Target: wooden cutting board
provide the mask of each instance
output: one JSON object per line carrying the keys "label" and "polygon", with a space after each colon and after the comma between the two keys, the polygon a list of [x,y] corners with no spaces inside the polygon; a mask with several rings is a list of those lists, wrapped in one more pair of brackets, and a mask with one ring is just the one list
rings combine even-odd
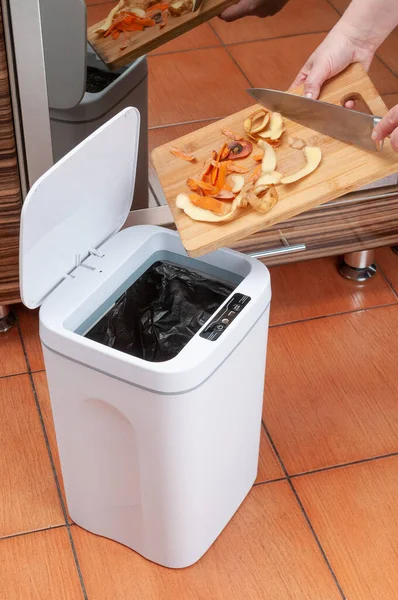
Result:
{"label": "wooden cutting board", "polygon": [[[203,223],[192,220],[176,207],[175,202],[178,193],[187,191],[186,178],[196,176],[213,149],[219,149],[226,139],[220,131],[226,127],[244,135],[243,120],[260,106],[256,105],[251,107],[172,142],[172,145],[192,153],[198,159],[196,164],[186,162],[170,154],[169,144],[156,148],[152,153],[153,161],[184,246],[190,256],[197,257],[221,247],[229,245],[256,232],[288,219],[382,178],[398,172],[398,156],[391,148],[390,141],[386,140],[383,151],[378,153],[364,150],[318,133],[285,119],[286,129],[281,146],[276,149],[277,159],[277,170],[288,175],[302,167],[305,162],[301,151],[291,149],[287,141],[288,136],[303,138],[308,145],[320,147],[323,155],[322,162],[316,171],[304,179],[288,186],[277,186],[279,201],[271,211],[264,215],[249,209],[236,219],[225,223]],[[387,108],[369,78],[360,65],[355,64],[325,85],[320,98],[324,101],[339,104],[342,98],[351,93],[360,93],[375,115],[382,116],[387,112]]]}
{"label": "wooden cutting board", "polygon": [[227,7],[233,4],[238,0],[204,0],[200,8],[194,13],[189,13],[179,17],[169,16],[167,25],[162,29],[157,26],[147,28],[142,32],[129,33],[130,42],[126,49],[121,50],[122,42],[122,36],[117,40],[113,40],[110,35],[106,38],[96,33],[103,20],[89,28],[87,33],[88,41],[93,48],[110,70],[115,70],[130,64],[139,57],[152,51],[158,47],[187,32],[197,26],[220,14]]}

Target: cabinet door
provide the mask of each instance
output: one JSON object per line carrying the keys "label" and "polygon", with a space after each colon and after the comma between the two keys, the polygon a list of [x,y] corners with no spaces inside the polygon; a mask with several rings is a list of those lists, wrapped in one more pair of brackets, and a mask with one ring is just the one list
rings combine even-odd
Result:
{"label": "cabinet door", "polygon": [[0,306],[19,301],[19,224],[22,200],[13,118],[12,105],[10,93],[9,77],[5,44],[2,10],[0,6]]}

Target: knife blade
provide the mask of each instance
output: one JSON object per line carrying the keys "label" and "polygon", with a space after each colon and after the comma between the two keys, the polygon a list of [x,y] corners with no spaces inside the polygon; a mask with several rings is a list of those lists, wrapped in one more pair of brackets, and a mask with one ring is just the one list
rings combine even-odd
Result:
{"label": "knife blade", "polygon": [[247,91],[255,100],[273,112],[280,112],[282,116],[316,131],[349,144],[355,145],[371,151],[380,151],[383,145],[372,140],[371,135],[375,126],[381,121],[381,117],[363,113],[340,106],[309,98],[275,90],[254,88]]}

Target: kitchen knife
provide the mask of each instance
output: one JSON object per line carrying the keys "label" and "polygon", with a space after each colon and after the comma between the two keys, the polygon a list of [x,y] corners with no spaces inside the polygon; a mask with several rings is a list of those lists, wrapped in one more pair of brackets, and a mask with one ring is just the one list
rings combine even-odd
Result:
{"label": "kitchen knife", "polygon": [[335,139],[373,151],[381,150],[383,144],[372,140],[371,135],[375,126],[381,121],[381,117],[363,113],[340,106],[316,100],[309,98],[275,90],[255,88],[247,91],[255,100],[271,111],[281,113],[282,116]]}

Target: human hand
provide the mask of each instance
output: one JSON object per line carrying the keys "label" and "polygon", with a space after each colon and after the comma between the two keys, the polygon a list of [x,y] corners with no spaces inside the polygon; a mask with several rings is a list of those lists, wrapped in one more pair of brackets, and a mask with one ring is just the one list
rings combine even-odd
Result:
{"label": "human hand", "polygon": [[386,137],[390,136],[391,144],[394,151],[398,153],[398,105],[396,105],[386,115],[375,128],[372,135],[372,139],[379,142],[383,141]]}
{"label": "human hand", "polygon": [[234,21],[246,16],[255,16],[263,18],[275,15],[287,4],[289,0],[239,0],[237,3],[229,7],[221,13],[220,18],[225,21],[230,22]]}
{"label": "human hand", "polygon": [[[327,80],[341,72],[352,63],[356,62],[361,63],[365,70],[368,71],[377,47],[375,44],[363,39],[359,32],[354,28],[340,22],[332,30],[321,44],[310,57],[299,73],[293,85],[295,87],[304,84],[304,92],[307,97],[318,98],[322,86]],[[346,104],[346,108],[354,108],[354,102],[349,100]]]}

